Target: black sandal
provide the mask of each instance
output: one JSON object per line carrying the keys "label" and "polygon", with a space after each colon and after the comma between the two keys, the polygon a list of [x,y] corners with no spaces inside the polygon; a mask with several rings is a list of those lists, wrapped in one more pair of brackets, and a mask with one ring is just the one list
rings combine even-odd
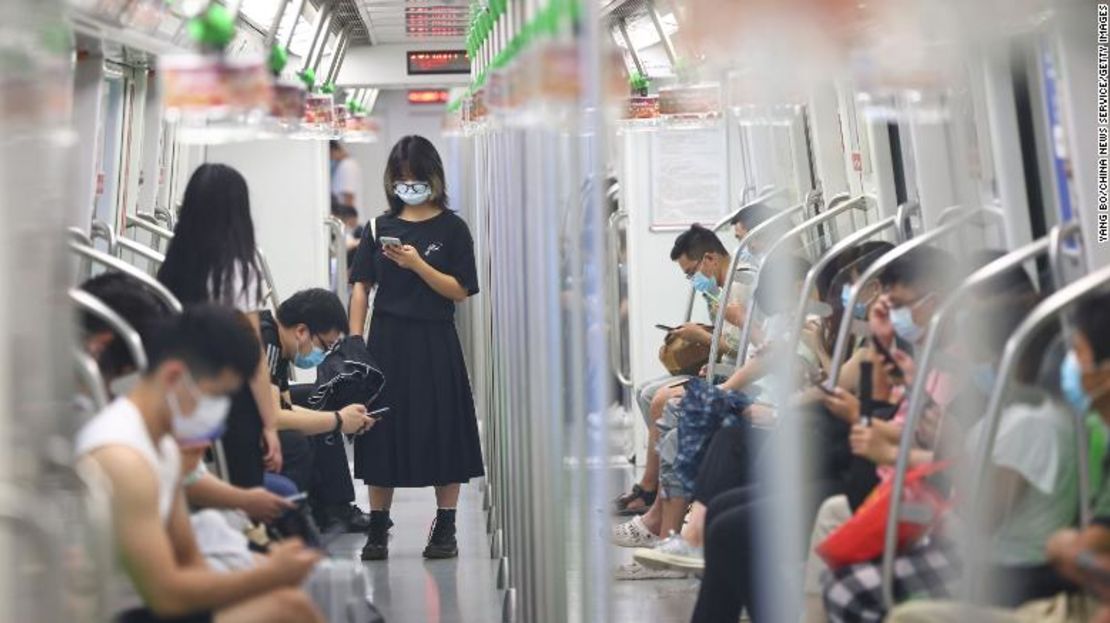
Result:
{"label": "black sandal", "polygon": [[[656,491],[646,491],[638,484],[633,486],[631,492],[620,496],[614,501],[614,513],[619,516],[641,515],[647,512],[649,508],[653,505],[657,495]],[[642,500],[644,504],[642,508],[628,508],[635,500]]]}

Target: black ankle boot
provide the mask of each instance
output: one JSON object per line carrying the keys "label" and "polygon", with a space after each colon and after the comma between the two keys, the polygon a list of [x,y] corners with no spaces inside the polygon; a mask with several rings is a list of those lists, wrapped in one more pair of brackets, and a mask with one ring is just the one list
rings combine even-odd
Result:
{"label": "black ankle boot", "polygon": [[423,554],[426,559],[443,559],[454,558],[458,556],[455,519],[456,513],[455,509],[439,509],[430,533],[428,543]]}
{"label": "black ankle boot", "polygon": [[366,561],[386,560],[388,556],[388,532],[392,524],[389,511],[372,510],[369,515],[369,527],[367,531],[367,541],[361,553],[361,560]]}

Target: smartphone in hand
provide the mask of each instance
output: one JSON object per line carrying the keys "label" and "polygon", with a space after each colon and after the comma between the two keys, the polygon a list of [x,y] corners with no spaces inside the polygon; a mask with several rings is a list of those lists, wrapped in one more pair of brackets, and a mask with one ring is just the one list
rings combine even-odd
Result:
{"label": "smartphone in hand", "polygon": [[890,350],[882,344],[881,340],[875,339],[871,341],[887,363],[893,367],[893,371],[892,376],[897,379],[901,379],[905,376],[903,371],[897,364]]}
{"label": "smartphone in hand", "polygon": [[402,243],[400,239],[396,237],[383,236],[378,240],[383,248],[387,248],[394,247],[394,248],[401,247]]}
{"label": "smartphone in hand", "polygon": [[677,328],[661,324],[657,324],[654,326],[658,329],[668,332],[672,332],[676,330]]}

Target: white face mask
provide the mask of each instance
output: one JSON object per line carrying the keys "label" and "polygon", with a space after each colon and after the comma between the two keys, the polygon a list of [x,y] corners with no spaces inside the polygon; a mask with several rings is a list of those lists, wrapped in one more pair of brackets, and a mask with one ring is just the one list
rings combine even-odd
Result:
{"label": "white face mask", "polygon": [[182,383],[194,399],[195,407],[192,413],[188,414],[183,413],[176,391],[170,391],[167,395],[167,403],[172,415],[172,433],[179,443],[184,446],[203,444],[219,438],[223,431],[231,400],[226,396],[210,396],[203,393],[187,372],[183,378]]}

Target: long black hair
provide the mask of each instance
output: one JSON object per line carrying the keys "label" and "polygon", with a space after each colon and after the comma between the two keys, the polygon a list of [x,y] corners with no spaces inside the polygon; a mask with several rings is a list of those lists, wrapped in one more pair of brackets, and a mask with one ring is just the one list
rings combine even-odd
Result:
{"label": "long black hair", "polygon": [[388,158],[383,179],[386,198],[390,207],[390,213],[396,216],[401,214],[406,204],[394,195],[393,184],[398,181],[405,181],[407,177],[412,180],[426,181],[430,184],[432,193],[430,200],[442,210],[448,210],[448,201],[446,193],[444,169],[440,155],[432,143],[427,139],[418,135],[409,135],[400,139],[393,147]]}
{"label": "long black hair", "polygon": [[231,167],[221,164],[204,164],[195,171],[186,188],[173,239],[166,253],[166,258],[158,273],[158,278],[185,304],[212,301],[228,303],[240,293],[233,291],[237,272],[244,293],[253,286],[257,297],[261,297],[260,273],[257,263],[253,223],[251,218],[248,187],[242,175]]}

